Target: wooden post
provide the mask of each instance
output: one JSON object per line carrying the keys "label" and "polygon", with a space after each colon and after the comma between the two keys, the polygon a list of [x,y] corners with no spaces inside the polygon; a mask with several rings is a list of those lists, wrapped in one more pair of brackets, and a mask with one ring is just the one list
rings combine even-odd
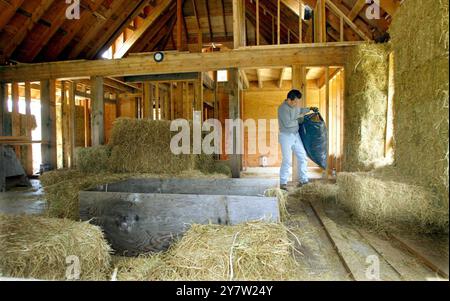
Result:
{"label": "wooden post", "polygon": [[213,72],[214,86],[213,96],[214,106],[214,119],[218,120],[219,118],[219,109],[218,92],[218,85],[217,78],[218,80],[217,71],[215,71]]}
{"label": "wooden post", "polygon": [[144,82],[143,85],[143,106],[144,110],[143,114],[144,118],[149,119],[151,119],[152,113],[151,115],[152,111],[151,108],[152,108],[151,104],[152,104],[151,86],[150,82]]}
{"label": "wooden post", "polygon": [[93,76],[91,79],[91,104],[92,108],[91,125],[92,131],[91,135],[92,139],[92,145],[95,146],[102,145],[104,142],[104,89],[103,85],[104,81],[103,77]]}
{"label": "wooden post", "polygon": [[281,41],[281,35],[280,37],[281,31],[281,22],[280,18],[281,4],[281,0],[278,0],[277,5],[277,44],[280,45]]}
{"label": "wooden post", "polygon": [[160,120],[160,95],[159,84],[157,81],[155,84],[155,117],[156,115],[155,120]]}
{"label": "wooden post", "polygon": [[197,86],[198,92],[197,97],[198,95],[197,106],[198,104],[197,110],[203,113],[201,115],[202,117],[202,123],[204,120],[203,112],[204,110],[204,102],[203,83],[203,74],[201,71],[198,76],[198,82]]}
{"label": "wooden post", "polygon": [[173,83],[171,82],[169,83],[170,87],[170,91],[169,89],[170,95],[170,120],[174,120],[175,118],[175,111],[174,98],[174,94]]}
{"label": "wooden post", "polygon": [[[325,73],[325,93],[326,113],[326,124],[329,129],[331,124],[330,107],[330,95],[329,74],[329,66],[326,66]],[[331,136],[333,135],[329,135],[328,148],[328,162],[325,176],[327,179],[330,173],[330,166],[332,162],[330,154],[332,141]]]}
{"label": "wooden post", "polygon": [[233,8],[233,26],[234,48],[236,49],[246,45],[245,23],[246,17],[245,19],[245,14],[244,1],[240,0],[232,0]]}
{"label": "wooden post", "polygon": [[[239,70],[236,68],[232,68],[228,70],[229,78],[228,84],[229,96],[229,119],[235,120],[240,118],[240,102],[239,79]],[[232,173],[232,178],[240,178],[240,174],[242,162],[242,153],[238,146],[241,144],[241,132],[236,130],[237,129],[233,127],[229,133],[228,131],[228,138],[232,140],[233,146],[233,154],[229,154],[230,165]]]}
{"label": "wooden post", "polygon": [[75,105],[76,83],[72,81],[70,83],[69,81],[68,94],[68,127],[70,151],[69,160],[69,167],[73,168],[75,165],[75,146],[76,142],[75,131],[75,109],[76,111]]}
{"label": "wooden post", "polygon": [[[31,94],[31,86],[30,82],[25,82],[25,96],[26,114],[27,118],[26,127],[27,135],[30,139],[32,138],[31,131],[32,133],[31,126]],[[27,163],[25,168],[28,175],[33,175],[33,160],[32,145],[28,145],[27,147],[26,145],[27,153],[26,151],[27,156],[26,161]]]}
{"label": "wooden post", "polygon": [[[4,149],[3,145],[0,144],[0,193],[5,192],[6,190],[6,178],[4,158]],[[2,92],[1,90],[0,92]]]}
{"label": "wooden post", "polygon": [[[4,127],[5,126],[4,123],[5,122],[4,115],[8,111],[7,108],[7,102],[8,96],[7,98],[8,88],[6,83],[0,83],[0,135],[5,136]],[[1,178],[0,180],[1,182]]]}
{"label": "wooden post", "polygon": [[[13,82],[11,86],[12,106],[12,136],[21,136],[20,130],[20,126],[19,105],[19,85],[17,82]],[[15,151],[16,155],[20,160],[21,157],[20,146],[14,146]]]}
{"label": "wooden post", "polygon": [[[305,107],[306,105],[306,71],[306,67],[304,67],[299,65],[296,65],[292,66],[292,89],[296,89],[301,91],[303,95],[302,99],[300,103],[298,103],[298,107]],[[293,154],[292,165],[292,180],[295,184],[299,181],[298,174],[297,158],[296,158],[295,154]]]}
{"label": "wooden post", "polygon": [[67,101],[66,86],[66,82],[61,80],[60,85],[60,91],[61,113],[61,129],[62,147],[63,167],[68,168],[69,166],[69,152],[70,154],[69,145],[69,133],[68,129],[69,125],[68,120],[69,113]]}
{"label": "wooden post", "polygon": [[42,160],[42,164],[49,164],[51,169],[55,169],[57,163],[56,140],[56,113],[55,109],[56,91],[56,86],[54,80],[43,80],[40,85],[41,89],[40,93],[41,105],[41,120],[42,140],[43,142],[41,146]]}
{"label": "wooden post", "polygon": [[343,16],[340,16],[340,41],[343,42],[344,40],[344,21]]}

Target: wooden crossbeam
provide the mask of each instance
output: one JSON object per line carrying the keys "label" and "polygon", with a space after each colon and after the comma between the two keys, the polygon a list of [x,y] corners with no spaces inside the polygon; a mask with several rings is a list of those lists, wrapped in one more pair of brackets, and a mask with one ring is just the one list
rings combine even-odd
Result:
{"label": "wooden crossbeam", "polygon": [[256,70],[257,76],[258,86],[259,88],[263,88],[263,83],[261,71],[262,70],[258,69]]}
{"label": "wooden crossbeam", "polygon": [[348,51],[360,43],[348,43],[308,44],[294,44],[281,46],[256,46],[224,52],[194,53],[187,53],[167,52],[164,61],[158,63],[153,60],[152,54],[135,56],[114,60],[87,60],[56,62],[35,64],[19,64],[14,66],[0,67],[0,81],[34,81],[49,78],[61,79],[66,78],[76,79],[89,77],[94,75],[115,77],[148,74],[162,74],[178,72],[203,72],[228,68],[265,68],[287,66],[294,64],[306,64],[311,66],[320,65],[344,65]]}
{"label": "wooden crossbeam", "polygon": [[278,82],[278,87],[280,88],[282,87],[283,79],[288,69],[286,68],[282,68],[280,72],[280,76]]}

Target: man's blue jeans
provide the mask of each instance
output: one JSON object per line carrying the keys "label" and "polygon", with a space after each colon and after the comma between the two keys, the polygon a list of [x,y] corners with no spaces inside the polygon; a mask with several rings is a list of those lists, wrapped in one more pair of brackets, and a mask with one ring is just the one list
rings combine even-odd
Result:
{"label": "man's blue jeans", "polygon": [[292,151],[296,155],[298,166],[298,178],[301,183],[306,183],[310,180],[308,178],[307,159],[307,155],[300,137],[299,133],[279,133],[279,143],[281,144],[282,158],[282,162],[280,172],[280,185],[287,184],[289,176],[289,169],[292,165]]}

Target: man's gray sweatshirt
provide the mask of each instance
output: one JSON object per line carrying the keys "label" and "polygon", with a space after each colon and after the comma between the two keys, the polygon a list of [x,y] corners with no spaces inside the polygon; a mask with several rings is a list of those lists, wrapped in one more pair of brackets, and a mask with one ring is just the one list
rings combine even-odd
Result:
{"label": "man's gray sweatshirt", "polygon": [[285,101],[278,107],[278,117],[279,129],[281,133],[298,133],[299,129],[299,122],[298,120],[300,116],[309,112],[311,110],[308,108],[304,108],[292,107],[288,105],[287,101]]}

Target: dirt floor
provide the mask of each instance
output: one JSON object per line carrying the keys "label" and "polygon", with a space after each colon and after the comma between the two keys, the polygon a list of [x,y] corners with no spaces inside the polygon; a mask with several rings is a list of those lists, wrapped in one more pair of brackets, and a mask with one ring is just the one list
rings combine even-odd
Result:
{"label": "dirt floor", "polygon": [[[356,280],[360,281],[375,280],[435,280],[448,279],[449,257],[448,235],[440,236],[413,236],[406,233],[395,232],[389,233],[374,233],[369,229],[354,223],[347,213],[334,203],[311,202],[298,201],[290,194],[288,201],[288,210],[290,217],[285,223],[289,230],[292,239],[296,244],[294,255],[298,264],[298,280]],[[28,189],[20,188],[4,193],[0,193],[0,212],[8,214],[44,214],[46,203],[38,180],[32,180],[32,187]]]}

